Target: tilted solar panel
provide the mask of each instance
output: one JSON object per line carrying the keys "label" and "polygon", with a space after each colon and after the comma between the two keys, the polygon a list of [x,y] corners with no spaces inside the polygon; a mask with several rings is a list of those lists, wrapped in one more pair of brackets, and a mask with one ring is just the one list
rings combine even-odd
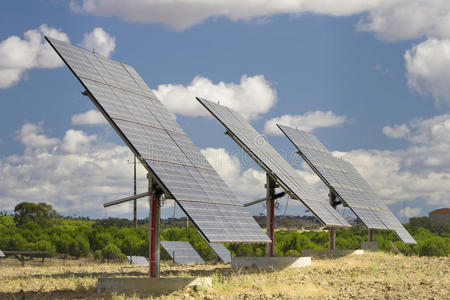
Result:
{"label": "tilted solar panel", "polygon": [[144,266],[149,266],[149,262],[148,261],[145,257],[141,256],[127,256],[127,258],[131,265]]}
{"label": "tilted solar panel", "polygon": [[341,201],[345,202],[367,227],[371,229],[385,229],[394,230],[401,240],[406,243],[416,243],[412,237],[384,203],[380,199],[369,185],[351,164],[341,159],[335,158],[326,148],[314,134],[301,131],[286,126],[278,125],[281,130],[296,147],[302,157],[328,187],[334,191]]}
{"label": "tilted solar panel", "polygon": [[177,123],[173,114],[169,112],[157,98],[136,71],[132,67],[61,41],[45,37],[89,93],[90,98],[112,126],[137,157],[163,190],[167,198],[175,199],[182,209],[191,219],[205,238],[210,242],[270,242],[270,240],[234,195],[229,188]]}
{"label": "tilted solar panel", "polygon": [[195,250],[189,242],[177,241],[161,241],[162,247],[166,250],[169,255],[174,261],[175,263],[180,264],[191,264],[195,263],[199,264],[203,264],[204,260],[200,256]]}
{"label": "tilted solar panel", "polygon": [[200,103],[218,119],[237,140],[238,144],[268,173],[275,177],[277,181],[285,190],[289,192],[297,198],[323,223],[328,226],[345,227],[351,226],[329,205],[326,197],[320,198],[311,185],[307,183],[295,169],[275,150],[271,146],[239,113],[218,104],[212,102],[205,99],[197,98]]}
{"label": "tilted solar panel", "polygon": [[209,243],[209,245],[217,255],[223,263],[227,264],[232,262],[231,261],[232,256],[230,251],[221,243]]}

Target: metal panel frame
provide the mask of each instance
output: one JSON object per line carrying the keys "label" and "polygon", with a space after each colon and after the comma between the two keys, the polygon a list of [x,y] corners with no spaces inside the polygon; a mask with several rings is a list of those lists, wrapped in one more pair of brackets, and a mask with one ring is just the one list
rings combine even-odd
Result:
{"label": "metal panel frame", "polygon": [[[185,241],[161,241],[161,245],[164,249],[174,261],[175,263],[180,264],[194,264],[192,263],[202,264],[205,262],[204,261],[198,253],[189,242]],[[193,260],[187,262],[177,262],[177,249],[182,251],[189,251],[193,255],[189,257]]]}
{"label": "metal panel frame", "polygon": [[[346,204],[350,209],[366,226],[369,230],[369,240],[374,237],[372,229],[385,230],[393,230],[403,242],[412,244],[416,243],[412,237],[384,203],[383,204],[370,186],[353,166],[348,162],[334,158],[318,138],[311,133],[305,132],[285,126],[277,124],[279,128],[297,149],[298,153],[335,196],[339,197],[340,201]],[[316,160],[317,167],[311,159],[315,151],[323,154],[322,160],[328,159],[329,166],[322,165],[319,171],[319,166],[320,158]],[[353,195],[362,199],[369,198],[360,204],[366,204],[366,208],[360,207],[348,202]],[[301,145],[295,141],[302,139],[307,143],[308,138],[315,141],[317,149],[313,149],[305,145]],[[336,169],[337,174],[335,178],[329,178],[323,173],[325,168]],[[375,218],[383,226],[375,225],[369,218]],[[336,181],[344,183],[346,185],[336,184]],[[307,155],[309,150],[311,158]],[[350,174],[344,174],[347,170]],[[357,182],[360,186],[356,186]],[[299,134],[303,137],[300,138]]]}
{"label": "metal panel frame", "polygon": [[[243,242],[266,243],[270,242],[268,238],[246,210],[241,203],[239,203],[228,187],[224,191],[228,192],[228,197],[221,197],[226,200],[219,202],[215,205],[209,201],[204,205],[218,209],[222,206],[240,208],[247,216],[248,222],[242,223],[242,226],[249,225],[250,230],[254,230],[246,236],[235,230],[232,235],[225,233],[224,228],[217,228],[223,232],[223,238],[217,233],[211,241],[211,235],[203,231],[203,227],[198,224],[197,220],[191,217],[191,213],[183,206],[190,201],[202,202],[200,198],[190,199],[184,199],[176,198],[164,181],[148,163],[146,158],[141,156],[141,154],[122,130],[116,120],[118,118],[113,119],[96,98],[96,96],[89,92],[90,88],[86,84],[94,86],[98,85],[98,89],[103,89],[105,85],[114,93],[125,94],[131,97],[146,97],[153,100],[154,104],[158,105],[155,109],[160,108],[162,113],[165,108],[156,98],[151,91],[133,68],[122,63],[104,58],[99,55],[90,53],[86,50],[72,46],[71,44],[52,39],[46,38],[46,39],[82,85],[86,89],[85,93],[104,116],[108,122],[119,135],[133,153],[146,169],[158,187],[165,194],[167,198],[176,200],[180,207],[186,215],[190,217],[192,221],[196,226],[201,234],[210,242]],[[160,124],[164,131],[186,135],[176,122],[174,118],[166,118],[163,115],[161,120],[165,120],[164,126]],[[84,68],[79,66],[88,62],[93,63],[88,59],[93,55],[98,58],[104,65],[100,66],[101,71],[106,73],[98,74],[97,65],[89,66],[95,73],[90,73],[85,71],[88,66],[84,66]],[[70,60],[72,55],[78,56],[78,50],[81,58],[77,58],[73,61],[74,67],[79,68],[83,75],[82,77],[75,71],[71,65],[56,47],[60,47]],[[203,178],[201,171],[197,171],[195,166],[189,170],[186,166],[186,171],[195,175],[190,175],[193,179],[198,181],[200,177],[194,178],[197,174]],[[123,89],[123,85],[127,85],[128,75],[130,76],[132,84],[139,93],[131,89]],[[115,77],[110,76],[109,72],[118,72],[129,74],[127,75],[114,75]],[[211,166],[211,174],[216,174],[217,178],[223,181]],[[115,81],[118,84],[114,86],[109,86],[107,82]],[[189,156],[180,148],[180,153],[183,153],[187,159],[193,156]],[[105,82],[95,83],[96,76]],[[213,194],[217,191],[213,189],[205,192]],[[110,77],[105,79],[100,77],[106,75]],[[202,189],[202,185],[197,185],[196,188]],[[116,99],[121,98],[115,94]],[[233,240],[229,239],[233,236]],[[167,133],[172,138],[174,137]],[[187,139],[188,143],[191,140]],[[56,46],[52,43],[58,44]]]}
{"label": "metal panel frame", "polygon": [[[232,255],[230,251],[221,243],[207,243],[216,254],[221,261],[226,264],[231,263]],[[224,254],[223,251],[226,251]]]}
{"label": "metal panel frame", "polygon": [[[268,175],[280,185],[286,192],[290,194],[292,198],[299,200],[314,214],[317,219],[327,226],[344,227],[352,227],[340,216],[341,221],[337,216],[332,216],[338,220],[339,220],[339,223],[333,224],[324,222],[322,218],[311,207],[302,200],[300,195],[296,195],[290,187],[289,189],[288,183],[283,182],[275,172],[265,164],[262,158],[261,158],[255,153],[238,137],[218,114],[212,110],[209,106],[213,105],[217,105],[225,109],[235,117],[240,123],[242,118],[237,112],[225,107],[202,98],[196,97],[197,100],[220,122],[227,130],[226,134],[230,136]],[[326,203],[315,201],[324,207],[329,204]],[[245,121],[245,125],[254,130],[249,123]],[[297,174],[294,175],[298,178],[302,178]],[[286,161],[285,164],[290,166],[292,168]],[[270,145],[267,141],[267,145],[271,146]]]}

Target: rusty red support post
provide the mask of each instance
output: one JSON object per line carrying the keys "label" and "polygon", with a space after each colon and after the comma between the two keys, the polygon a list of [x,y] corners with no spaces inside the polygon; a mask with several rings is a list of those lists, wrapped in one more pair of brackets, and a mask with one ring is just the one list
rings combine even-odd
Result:
{"label": "rusty red support post", "polygon": [[266,222],[267,234],[271,241],[271,243],[267,244],[267,250],[266,255],[270,257],[274,256],[274,226],[275,202],[274,198],[276,183],[267,173],[266,176],[266,217],[267,215]]}
{"label": "rusty red support post", "polygon": [[373,242],[373,229],[368,229],[368,240],[369,242]]}
{"label": "rusty red support post", "polygon": [[335,250],[336,246],[336,238],[335,227],[330,227],[329,234],[330,232],[330,250]]}
{"label": "rusty red support post", "polygon": [[[330,227],[329,234],[330,232],[330,250],[335,250],[336,246],[336,236],[335,227]],[[331,206],[335,209],[336,209],[336,197],[332,190],[330,188],[329,192],[328,197],[329,195],[329,202]]]}
{"label": "rusty red support post", "polygon": [[267,199],[266,206],[267,204],[267,233],[271,241],[272,242],[267,245],[267,256],[273,257],[274,253],[274,200],[272,199]]}
{"label": "rusty red support post", "polygon": [[154,188],[153,183],[151,177],[148,176],[149,186],[149,204],[150,208],[149,221],[149,274],[150,277],[159,277],[160,271],[160,199],[160,195],[156,194]]}

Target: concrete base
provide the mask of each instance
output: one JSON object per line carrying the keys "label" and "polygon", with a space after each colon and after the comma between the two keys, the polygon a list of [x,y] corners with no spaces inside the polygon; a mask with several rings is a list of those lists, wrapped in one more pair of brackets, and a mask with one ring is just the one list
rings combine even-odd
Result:
{"label": "concrete base", "polygon": [[322,258],[333,257],[341,257],[351,255],[360,255],[364,254],[364,250],[358,249],[360,250],[335,250],[323,249],[321,250],[302,250],[301,254],[307,256],[318,257]]}
{"label": "concrete base", "polygon": [[378,243],[376,242],[361,242],[361,249],[369,251],[378,251]]}
{"label": "concrete base", "polygon": [[278,270],[286,268],[296,268],[305,267],[311,265],[311,257],[232,257],[231,266],[233,269],[246,268],[255,268],[263,270]]}
{"label": "concrete base", "polygon": [[132,277],[118,277],[114,278],[98,278],[97,292],[100,293],[104,291],[120,293],[133,293],[155,295],[153,296],[168,294],[189,287],[199,287],[206,288],[212,286],[212,280],[210,277],[194,278],[166,278]]}

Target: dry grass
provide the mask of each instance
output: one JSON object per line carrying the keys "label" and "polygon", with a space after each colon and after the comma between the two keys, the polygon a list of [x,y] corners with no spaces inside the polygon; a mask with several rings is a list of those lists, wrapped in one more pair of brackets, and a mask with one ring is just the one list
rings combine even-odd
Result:
{"label": "dry grass", "polygon": [[[162,265],[162,276],[209,276],[213,278],[213,287],[208,289],[188,289],[161,297],[165,299],[270,299],[276,298],[288,299],[450,299],[450,258],[405,257],[400,255],[391,255],[380,253],[370,253],[359,256],[351,256],[334,259],[314,260],[310,267],[298,269],[287,269],[279,272],[235,271],[224,265],[184,266],[177,266],[166,263]],[[119,299],[128,299],[139,298],[135,295],[124,296],[105,293],[100,295],[96,293],[97,278],[112,276],[145,276],[148,268],[130,266],[126,264],[97,264],[88,260],[66,261],[64,265],[61,260],[55,259],[42,263],[35,261],[23,267],[13,259],[0,260],[0,299],[58,299],[62,298]]]}

